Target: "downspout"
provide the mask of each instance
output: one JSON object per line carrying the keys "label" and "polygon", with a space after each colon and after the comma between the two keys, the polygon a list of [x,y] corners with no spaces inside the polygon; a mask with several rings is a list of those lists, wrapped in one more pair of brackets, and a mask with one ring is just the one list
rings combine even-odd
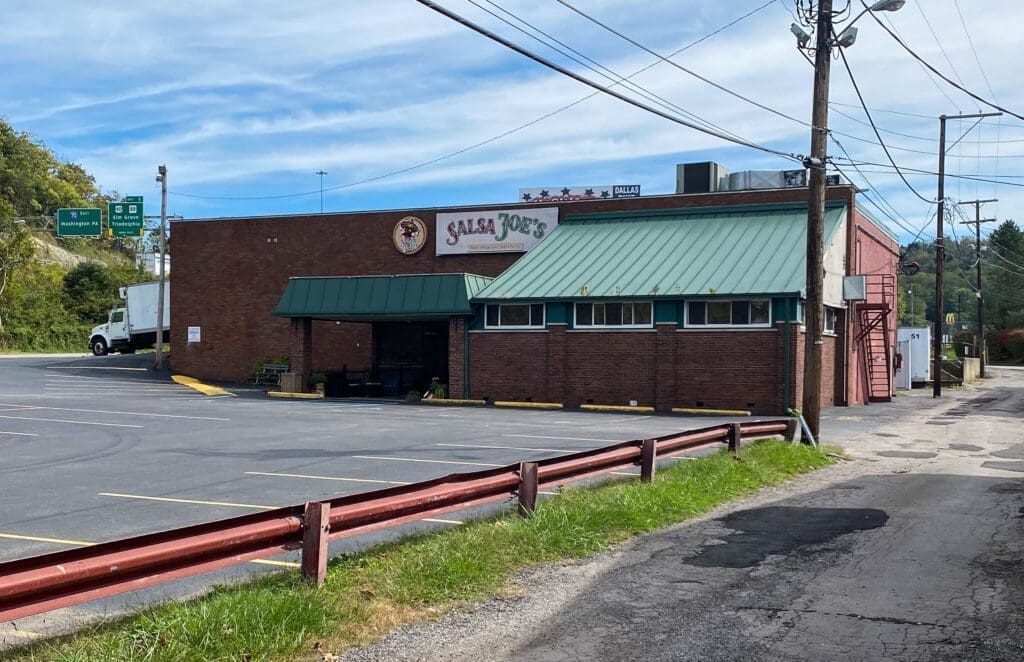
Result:
{"label": "downspout", "polygon": [[475,316],[465,318],[463,329],[463,340],[464,344],[463,357],[463,398],[468,400],[470,392],[470,353],[469,330],[471,323],[475,320]]}

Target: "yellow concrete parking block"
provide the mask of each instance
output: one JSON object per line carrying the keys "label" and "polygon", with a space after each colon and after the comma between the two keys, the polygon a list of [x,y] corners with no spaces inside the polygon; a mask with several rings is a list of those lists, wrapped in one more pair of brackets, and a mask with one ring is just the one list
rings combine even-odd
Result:
{"label": "yellow concrete parking block", "polygon": [[544,402],[507,401],[495,401],[494,404],[497,407],[525,409],[556,410],[563,409],[564,405],[560,403]]}
{"label": "yellow concrete parking block", "polygon": [[186,386],[202,393],[208,396],[219,396],[232,395],[230,392],[222,388],[205,384],[194,378],[183,375],[173,375],[172,380],[177,383]]}
{"label": "yellow concrete parking block", "polygon": [[654,407],[650,406],[607,405],[595,404],[581,404],[580,409],[586,411],[625,413],[642,413],[646,414],[654,412]]}
{"label": "yellow concrete parking block", "polygon": [[715,409],[707,408],[673,408],[671,411],[678,414],[698,415],[709,416],[751,416],[751,412],[747,410]]}
{"label": "yellow concrete parking block", "polygon": [[296,393],[276,391],[270,391],[266,394],[271,398],[294,399],[303,399],[307,400],[322,399],[325,397],[323,393]]}

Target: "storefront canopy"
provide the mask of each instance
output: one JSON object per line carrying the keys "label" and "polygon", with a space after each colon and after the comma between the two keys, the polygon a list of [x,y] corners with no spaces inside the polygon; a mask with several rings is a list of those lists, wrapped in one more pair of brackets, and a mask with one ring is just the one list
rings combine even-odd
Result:
{"label": "storefront canopy", "polygon": [[[589,298],[664,297],[751,294],[801,294],[805,288],[807,206],[756,206],[666,212],[637,212],[565,219],[543,242],[485,287],[476,297],[475,301],[548,300]],[[846,206],[832,206],[826,210],[824,244],[828,248],[847,213]]]}
{"label": "storefront canopy", "polygon": [[292,277],[273,315],[278,316],[350,321],[446,319],[451,316],[473,314],[469,300],[492,279],[472,274],[449,274],[335,277]]}

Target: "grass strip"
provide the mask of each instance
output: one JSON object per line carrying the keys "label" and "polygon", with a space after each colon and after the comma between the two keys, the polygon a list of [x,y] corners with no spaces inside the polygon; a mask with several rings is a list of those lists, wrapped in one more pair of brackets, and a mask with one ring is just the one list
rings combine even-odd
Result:
{"label": "grass strip", "polygon": [[73,635],[37,642],[5,652],[10,660],[110,661],[310,659],[319,653],[337,653],[352,646],[368,643],[397,626],[413,620],[435,617],[459,601],[486,598],[504,590],[513,572],[536,563],[589,556],[625,539],[700,515],[717,505],[832,463],[824,453],[807,446],[776,442],[763,442],[743,447],[740,462],[723,452],[659,469],[651,485],[630,480],[565,490],[540,504],[532,518],[524,519],[511,514],[472,522],[456,529],[411,537],[331,561],[326,585],[318,590],[303,583],[294,572],[266,576],[244,584],[218,588],[200,599],[145,609],[139,614],[91,627]]}

